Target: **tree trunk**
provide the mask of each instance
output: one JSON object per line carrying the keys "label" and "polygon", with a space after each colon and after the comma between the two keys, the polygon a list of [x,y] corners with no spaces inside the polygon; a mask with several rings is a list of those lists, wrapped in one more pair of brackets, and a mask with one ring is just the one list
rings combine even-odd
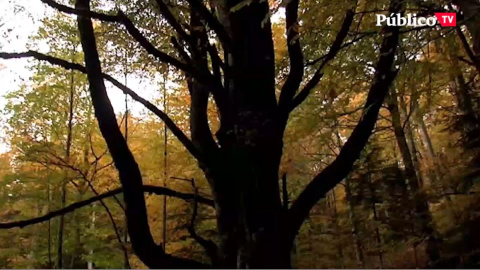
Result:
{"label": "tree trunk", "polygon": [[[81,229],[80,225],[81,219],[79,213],[75,212],[74,211],[72,219],[74,223],[74,248],[72,254],[70,265],[70,269],[74,269],[79,267],[81,265],[82,259],[83,248],[81,240]],[[78,189],[76,199],[78,201],[82,201],[83,195],[83,191]]]}
{"label": "tree trunk", "polygon": [[[336,160],[321,173],[316,176],[286,212],[281,202],[278,174],[283,147],[283,135],[294,97],[302,81],[304,67],[299,42],[296,37],[298,0],[287,2],[286,12],[288,48],[292,69],[286,83],[288,90],[283,89],[278,104],[276,97],[274,53],[268,1],[252,1],[247,6],[243,0],[224,1],[215,7],[218,13],[215,18],[200,1],[188,1],[192,7],[190,34],[185,40],[192,46],[190,63],[185,65],[158,50],[143,37],[127,18],[121,19],[127,29],[150,53],[186,71],[192,101],[190,112],[191,140],[161,111],[155,110],[175,135],[198,160],[211,188],[214,199],[218,231],[220,237],[219,268],[290,268],[290,254],[295,237],[313,205],[344,178],[352,169],[372,132],[383,100],[396,74],[393,64],[400,28],[386,27],[374,78],[365,103],[363,115]],[[149,267],[205,267],[200,263],[171,256],[155,243],[148,224],[148,218],[142,186],[142,176],[139,168],[115,121],[115,114],[107,96],[91,19],[83,13],[78,18],[78,22],[93,105],[100,129],[117,168],[123,189],[129,232],[134,250],[140,259]],[[224,78],[223,82],[210,73],[207,55],[210,51],[205,25],[200,22],[204,19],[216,31],[225,52]],[[211,133],[206,112],[210,92],[219,110],[220,128],[216,134],[218,146]],[[350,10],[345,24],[336,39],[327,58],[332,59],[343,42],[353,20],[354,12]],[[394,14],[402,9],[401,1],[393,0],[389,10]],[[76,9],[89,10],[89,0],[77,0]],[[313,89],[319,79],[307,84]],[[219,28],[217,18],[224,23]],[[320,71],[313,77],[319,78]]]}
{"label": "tree trunk", "polygon": [[[73,69],[70,73],[70,94],[69,101],[68,124],[67,137],[65,155],[65,160],[68,164],[70,157],[70,151],[72,143],[73,122],[74,104],[75,87],[74,82],[74,72]],[[57,252],[57,268],[63,268],[63,248],[64,226],[64,215],[61,215],[59,221],[58,239]],[[67,170],[66,176],[62,183],[61,188],[61,203],[60,207],[63,208],[66,206],[66,202],[67,184],[69,180],[69,175]],[[74,49],[72,55],[73,58]]]}
{"label": "tree trunk", "polygon": [[434,231],[432,227],[432,219],[427,200],[420,188],[421,182],[416,173],[411,154],[405,136],[398,108],[398,101],[395,91],[392,90],[390,95],[387,101],[389,110],[392,117],[392,123],[395,135],[405,168],[406,177],[408,181],[408,185],[410,190],[410,196],[414,204],[414,211],[413,220],[415,224],[418,219],[415,231],[426,239],[428,260],[430,265],[436,262],[440,259],[438,249],[434,235]]}
{"label": "tree trunk", "polygon": [[[163,185],[166,189],[167,185],[168,171],[168,131],[166,125],[164,127],[164,144],[163,167],[164,170],[163,175]],[[168,219],[167,210],[167,196],[163,196],[162,205],[162,241],[163,249],[166,250],[167,236],[167,217]],[[167,114],[167,92],[166,85],[164,77],[163,90],[163,104],[164,110]]]}
{"label": "tree trunk", "polygon": [[371,168],[370,159],[367,159],[366,163],[367,167],[367,180],[371,195],[371,209],[373,214],[373,218],[375,223],[375,239],[377,244],[378,252],[379,268],[383,270],[384,266],[383,249],[382,236],[380,232],[379,227],[377,224],[379,220],[378,217],[376,206],[376,200],[377,200],[375,192],[375,188],[372,181],[371,176],[373,172],[372,172]]}
{"label": "tree trunk", "polygon": [[436,179],[430,183],[432,186],[437,185],[443,188],[443,184],[441,168],[431,140],[429,134],[428,129],[423,118],[423,114],[419,106],[418,101],[414,100],[412,106],[412,110],[414,109],[415,111],[413,115],[417,127],[420,134],[421,140],[426,150],[426,154],[430,163],[433,168],[434,174]]}
{"label": "tree trunk", "polygon": [[[280,221],[285,211],[281,203],[278,171],[282,150],[282,132],[276,113],[277,107],[275,95],[273,43],[271,37],[271,25],[269,20],[263,21],[269,9],[267,2],[253,2],[234,12],[229,11],[242,1],[227,1],[227,7],[218,7],[219,18],[229,17],[228,29],[232,42],[231,47],[226,49],[226,64],[235,76],[225,77],[225,86],[231,98],[230,108],[220,108],[221,127],[217,134],[220,149],[215,147],[204,112],[208,101],[208,88],[192,78],[190,90],[192,95],[191,126],[193,143],[203,148],[205,152],[215,154],[218,158],[211,162],[209,167],[202,166],[212,189],[215,201],[218,229],[221,238],[219,260],[221,267],[232,268],[289,268],[291,247],[282,247],[281,242]],[[197,12],[192,11],[191,24],[199,27],[195,27],[192,35],[200,46],[192,58],[199,66],[206,66],[207,60],[206,34],[203,27],[199,23]]]}
{"label": "tree trunk", "polygon": [[[94,209],[92,212],[91,220],[90,229],[92,232],[95,228],[96,214]],[[90,258],[87,263],[87,269],[94,269],[94,264],[92,260]],[[94,251],[93,252],[93,248],[89,251],[89,255],[92,256]]]}
{"label": "tree trunk", "polygon": [[347,176],[345,179],[345,186],[346,198],[348,206],[349,217],[351,224],[351,232],[354,244],[356,258],[357,262],[357,266],[360,268],[364,268],[364,259],[362,247],[362,244],[359,237],[358,232],[358,222],[357,218],[355,214],[355,208],[352,199],[351,189],[350,182],[350,177]]}
{"label": "tree trunk", "polygon": [[[345,178],[345,191],[348,211],[351,224],[351,231],[357,263],[357,267],[364,268],[364,262],[362,246],[361,242],[358,235],[358,222],[355,213],[355,207],[352,198],[350,180],[350,175]],[[337,142],[337,146],[339,153],[343,145],[341,139],[339,129],[337,129],[335,133]],[[335,127],[339,124],[337,120],[335,120]]]}
{"label": "tree trunk", "polygon": [[403,95],[399,95],[399,101],[400,103],[398,107],[400,113],[400,117],[402,117],[407,120],[405,120],[404,129],[407,141],[408,146],[411,151],[412,161],[418,176],[421,181],[423,186],[424,182],[424,178],[422,172],[419,159],[418,158],[418,152],[416,144],[415,139],[414,133],[412,129],[412,121],[413,117],[412,116],[415,112],[415,108],[410,108],[411,111],[407,114],[407,107]]}
{"label": "tree trunk", "polygon": [[479,123],[474,109],[471,95],[471,91],[472,91],[466,83],[463,75],[460,70],[456,72],[458,73],[452,76],[451,87],[453,89],[457,104],[459,127],[461,132],[463,136],[463,142],[466,148],[474,148],[475,146],[480,144],[478,140],[479,140],[477,135],[479,127],[478,123]]}
{"label": "tree trunk", "polygon": [[[128,96],[129,95],[125,94],[125,115],[124,134],[125,140],[128,144],[128,136],[129,128],[128,130],[129,124],[128,126],[129,110]],[[125,216],[124,223],[124,227],[125,227],[123,235],[123,243],[122,248],[126,248],[126,246],[128,242],[128,226],[127,221]],[[125,86],[128,86],[128,51],[125,56],[124,67],[125,68],[124,73],[124,82]],[[128,253],[125,253],[124,260],[124,269],[129,269],[130,265]]]}
{"label": "tree trunk", "polygon": [[414,165],[412,155],[408,146],[405,134],[403,125],[401,119],[399,110],[397,96],[394,90],[392,90],[388,99],[387,100],[388,106],[388,110],[390,111],[392,119],[392,123],[394,130],[395,135],[405,168],[406,176],[409,181],[413,181],[417,183],[416,185],[419,186],[421,185],[421,181],[418,176]]}
{"label": "tree trunk", "polygon": [[336,267],[343,268],[341,269],[345,268],[344,261],[344,253],[341,240],[342,233],[339,224],[339,217],[337,209],[337,205],[336,192],[334,188],[330,193],[331,193],[331,197],[333,212],[334,230],[335,244],[337,247],[338,256],[337,259],[337,263],[338,263]]}
{"label": "tree trunk", "polygon": [[[49,218],[47,226],[48,239],[47,241],[48,255],[48,264],[50,268],[54,268],[54,264],[52,258],[52,230],[51,221]],[[47,194],[47,212],[48,214],[51,210],[52,198],[51,185],[50,174],[50,170],[47,166]]]}

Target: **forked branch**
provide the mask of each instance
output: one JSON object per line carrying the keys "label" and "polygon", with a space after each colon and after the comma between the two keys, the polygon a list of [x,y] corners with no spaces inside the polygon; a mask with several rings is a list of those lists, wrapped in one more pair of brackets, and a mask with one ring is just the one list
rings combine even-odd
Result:
{"label": "forked branch", "polygon": [[[349,138],[342,148],[336,159],[314,178],[300,194],[293,203],[288,215],[288,223],[286,231],[288,243],[292,243],[298,231],[312,208],[325,194],[339,183],[346,177],[353,167],[354,163],[359,157],[373,131],[378,115],[384,99],[397,73],[393,66],[396,50],[399,40],[399,28],[387,26],[384,30],[385,35],[380,50],[378,63],[377,62],[375,75],[365,103],[362,116]],[[392,0],[390,8],[390,13],[399,13],[402,9],[401,0]]]}
{"label": "forked branch", "polygon": [[288,113],[287,109],[300,85],[304,74],[303,55],[300,43],[298,17],[298,10],[299,0],[290,0],[286,6],[286,23],[287,45],[288,53],[290,61],[290,70],[286,80],[281,90],[279,101],[279,106],[282,111]]}
{"label": "forked branch", "polygon": [[330,48],[320,65],[312,77],[300,92],[293,100],[289,109],[289,111],[292,111],[304,101],[308,97],[310,93],[313,89],[319,82],[323,75],[321,72],[324,66],[336,56],[342,47],[342,44],[347,35],[354,18],[355,12],[352,10],[348,10],[344,19],[342,26]]}

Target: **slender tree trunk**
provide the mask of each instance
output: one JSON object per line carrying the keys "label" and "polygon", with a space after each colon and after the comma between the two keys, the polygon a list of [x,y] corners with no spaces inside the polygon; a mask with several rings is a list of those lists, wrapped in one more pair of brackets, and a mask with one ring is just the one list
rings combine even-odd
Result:
{"label": "slender tree trunk", "polygon": [[[74,102],[75,89],[74,80],[74,72],[73,69],[70,73],[70,94],[69,101],[68,124],[67,137],[65,155],[65,160],[68,164],[70,157],[70,152],[72,141],[73,124]],[[64,215],[61,215],[59,221],[58,239],[57,252],[57,268],[63,268],[63,248],[64,226]],[[62,183],[61,188],[61,208],[64,208],[66,205],[66,201],[67,185],[69,176],[67,170],[66,176]],[[72,54],[73,57],[73,51]]]}
{"label": "slender tree trunk", "polygon": [[[47,242],[48,250],[48,262],[49,268],[53,268],[54,264],[53,265],[52,252],[52,244],[51,219],[49,219],[48,222],[47,226],[48,234],[48,244]],[[48,171],[47,176],[47,212],[48,214],[51,210],[51,203],[52,199],[51,184],[49,169],[47,168]]]}
{"label": "slender tree trunk", "polygon": [[457,101],[458,119],[460,126],[460,130],[463,136],[463,141],[465,148],[469,149],[474,148],[480,144],[478,136],[479,125],[479,121],[475,112],[473,105],[471,94],[471,89],[466,83],[462,73],[458,70],[458,74],[456,74],[452,80],[451,85],[452,89],[454,90],[454,94]]}
{"label": "slender tree trunk", "polygon": [[421,181],[418,176],[414,165],[412,155],[409,148],[406,138],[403,125],[401,120],[398,103],[397,96],[393,89],[387,101],[389,110],[391,114],[392,119],[392,123],[394,130],[395,135],[405,168],[407,179],[410,181],[415,181],[419,187],[422,181]]}
{"label": "slender tree trunk", "polygon": [[371,207],[373,215],[374,222],[375,224],[375,239],[377,244],[378,252],[379,268],[382,269],[384,268],[383,252],[383,248],[382,237],[378,225],[376,225],[378,222],[378,216],[376,206],[376,202],[377,198],[376,197],[375,190],[371,177],[372,172],[371,170],[370,163],[371,161],[367,159],[367,180],[371,195]]}
{"label": "slender tree trunk", "polygon": [[407,107],[403,95],[399,95],[399,101],[400,103],[398,107],[399,108],[400,116],[404,118],[406,122],[405,121],[404,128],[405,134],[407,141],[408,146],[411,151],[412,161],[418,176],[421,181],[423,187],[424,182],[424,178],[422,173],[421,166],[418,156],[418,150],[416,144],[415,137],[412,128],[412,123],[414,111],[413,107],[407,115]]}
{"label": "slender tree trunk", "polygon": [[[92,233],[95,228],[96,214],[94,210],[93,209],[91,218],[90,231],[91,229]],[[87,269],[94,269],[94,265],[92,260],[90,259],[87,263]],[[92,247],[92,249],[89,251],[89,255],[92,256],[94,252]]]}
{"label": "slender tree trunk", "polygon": [[[56,267],[60,269],[63,268],[63,246],[64,226],[64,219],[63,215],[62,215],[59,220],[58,234],[57,241],[57,258]],[[65,207],[66,195],[66,191],[65,184],[62,184],[61,191],[61,202],[60,207],[63,208]]]}
{"label": "slender tree trunk", "polygon": [[[431,166],[433,166],[433,170],[436,177],[436,185],[443,186],[442,174],[440,165],[437,158],[428,130],[419,107],[417,101],[413,101],[413,105],[416,110],[413,115],[419,131],[421,139],[426,150],[426,153]],[[435,186],[432,181],[432,186]]]}
{"label": "slender tree trunk", "polygon": [[342,234],[341,229],[339,225],[339,217],[337,209],[337,205],[336,192],[334,188],[330,193],[332,195],[328,197],[330,197],[331,205],[332,211],[333,209],[334,232],[333,234],[335,238],[334,241],[337,248],[338,256],[337,263],[337,267],[341,268],[345,268],[344,261],[344,253],[342,245]]}
{"label": "slender tree trunk", "polygon": [[[163,168],[164,166],[163,185],[165,187],[167,187],[168,169],[168,131],[166,125],[164,127],[164,153],[163,157],[164,161]],[[162,222],[163,220],[162,233],[162,241],[163,249],[166,250],[167,234],[167,217],[168,219],[167,210],[167,196],[163,196],[163,200],[162,205],[163,209],[162,213],[163,217]],[[163,104],[164,110],[167,114],[167,95],[166,84],[166,80],[164,77],[163,88]]]}
{"label": "slender tree trunk", "polygon": [[[81,222],[80,215],[78,214],[76,210],[72,215],[72,219],[74,223],[75,230],[74,231],[74,247],[75,245],[71,259],[70,266],[71,269],[77,268],[80,264],[81,260],[82,250],[80,222]],[[83,198],[83,194],[81,190],[77,190],[77,196],[76,200],[81,202]]]}
{"label": "slender tree trunk", "polygon": [[421,184],[415,170],[411,155],[405,136],[398,108],[398,101],[395,91],[392,90],[387,102],[388,102],[388,108],[392,117],[392,123],[395,135],[405,168],[406,176],[410,190],[410,197],[412,198],[414,205],[414,222],[418,220],[418,224],[415,231],[420,233],[426,239],[427,247],[427,255],[430,264],[438,261],[440,257],[438,249],[434,235],[434,231],[432,227],[432,218],[429,209],[428,203],[420,188]]}
{"label": "slender tree trunk", "polygon": [[[125,117],[124,132],[125,140],[128,144],[128,123],[129,111],[128,96],[129,95],[125,94]],[[125,228],[123,236],[123,248],[127,249],[126,248],[128,241],[128,226],[127,221],[125,215],[124,226]],[[125,86],[128,86],[128,58],[126,55],[125,59],[125,63],[124,82]],[[124,268],[129,270],[130,266],[130,265],[128,253],[125,252],[124,261]]]}
{"label": "slender tree trunk", "polygon": [[348,206],[349,217],[351,224],[351,232],[354,244],[356,258],[357,262],[357,266],[360,268],[364,268],[364,258],[363,254],[362,245],[360,238],[358,234],[358,222],[357,218],[355,214],[355,209],[352,198],[351,188],[350,177],[347,176],[345,180],[345,186],[346,198]]}
{"label": "slender tree trunk", "polygon": [[[364,262],[362,246],[358,233],[358,222],[355,213],[355,209],[352,198],[350,180],[350,176],[345,177],[345,191],[348,211],[351,224],[351,231],[357,263],[357,267],[364,268]],[[339,153],[343,145],[342,144],[339,130],[337,129],[335,133],[337,142],[337,146]],[[335,120],[335,127],[339,124],[337,120]]]}
{"label": "slender tree trunk", "polygon": [[479,121],[477,117],[472,99],[472,90],[467,84],[464,77],[455,54],[456,44],[454,44],[449,48],[452,54],[449,58],[453,68],[452,69],[450,81],[450,85],[457,102],[458,119],[459,123],[459,128],[464,138],[463,140],[467,149],[475,145],[480,145],[478,137]]}

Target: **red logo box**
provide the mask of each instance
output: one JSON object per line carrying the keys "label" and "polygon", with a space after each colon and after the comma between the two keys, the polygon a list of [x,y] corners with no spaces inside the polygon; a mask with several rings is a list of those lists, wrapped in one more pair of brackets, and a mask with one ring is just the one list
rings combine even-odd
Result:
{"label": "red logo box", "polygon": [[442,27],[455,27],[456,25],[456,13],[435,13],[435,15]]}

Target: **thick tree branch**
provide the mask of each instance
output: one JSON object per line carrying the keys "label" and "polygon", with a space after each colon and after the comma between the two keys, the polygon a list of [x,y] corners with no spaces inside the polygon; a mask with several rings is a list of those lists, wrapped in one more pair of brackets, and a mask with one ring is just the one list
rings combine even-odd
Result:
{"label": "thick tree branch", "polygon": [[[105,140],[119,174],[120,181],[122,185],[126,210],[127,225],[133,249],[138,257],[150,268],[206,267],[199,262],[177,258],[166,254],[162,247],[156,244],[150,229],[148,221],[148,215],[143,190],[142,176],[139,167],[122,134],[117,125],[114,111],[111,103],[108,97],[101,68],[92,21],[89,17],[80,15],[77,17],[79,33],[85,60],[85,64],[92,102],[100,131]],[[76,0],[75,9],[89,11],[90,9],[90,0]]]}
{"label": "thick tree branch", "polygon": [[192,64],[192,60],[185,50],[185,48],[181,45],[180,44],[175,37],[171,37],[171,42],[173,46],[177,51],[179,55],[186,63],[190,65]]}
{"label": "thick tree branch", "polygon": [[88,10],[79,10],[59,3],[53,0],[39,0],[42,2],[59,11],[69,14],[81,15],[90,18],[94,18],[102,21],[109,22],[120,22],[119,16],[117,15],[113,15],[100,13]]}
{"label": "thick tree branch", "polygon": [[[393,66],[396,48],[399,40],[399,27],[385,27],[385,34],[380,51],[380,55],[377,65],[373,83],[368,94],[364,108],[363,115],[347,141],[342,148],[337,158],[310,182],[293,203],[288,215],[288,223],[286,231],[287,235],[287,241],[292,242],[306,217],[317,201],[324,197],[326,193],[339,183],[346,177],[353,167],[354,163],[359,157],[369,138],[375,125],[378,115],[384,99],[397,73]],[[401,0],[392,0],[390,11],[392,13],[398,13],[401,9]]]}
{"label": "thick tree branch", "polygon": [[286,6],[286,24],[287,46],[290,62],[290,71],[280,93],[279,102],[280,109],[288,114],[287,109],[300,85],[304,74],[303,55],[300,43],[298,17],[298,10],[299,0],[290,0]]}
{"label": "thick tree branch", "polygon": [[[22,228],[26,226],[32,225],[47,221],[58,216],[64,215],[74,211],[78,209],[89,205],[96,202],[107,198],[112,197],[123,192],[123,188],[119,188],[112,190],[85,200],[71,204],[64,208],[54,211],[48,213],[42,216],[30,219],[6,223],[0,223],[0,229]],[[182,199],[187,201],[191,201],[195,200],[200,203],[214,207],[214,204],[212,200],[194,194],[184,193],[172,190],[167,188],[155,186],[148,185],[144,185],[142,188],[143,192],[152,194],[161,195]]]}
{"label": "thick tree branch", "polygon": [[344,19],[342,26],[330,48],[329,51],[316,71],[311,79],[307,83],[303,89],[300,92],[293,100],[289,109],[289,111],[292,111],[304,101],[309,95],[312,90],[319,82],[323,75],[321,72],[324,66],[335,57],[342,47],[342,44],[347,35],[353,20],[355,14],[353,10],[348,10]]}
{"label": "thick tree branch", "polygon": [[230,37],[224,27],[202,2],[201,0],[186,0],[191,6],[193,8],[201,15],[206,22],[209,27],[216,33],[219,39],[222,44],[224,49],[230,49],[232,46],[232,42]]}
{"label": "thick tree branch", "polygon": [[[102,77],[130,96],[134,100],[144,105],[148,109],[164,121],[166,125],[169,129],[195,158],[199,160],[204,160],[201,154],[191,141],[173,121],[172,119],[161,110],[153,104],[139,96],[136,92],[127,87],[108,74],[102,73]],[[0,52],[0,58],[7,59],[13,59],[31,57],[41,61],[45,61],[53,65],[60,66],[68,70],[72,69],[83,73],[87,72],[85,67],[76,63],[72,63],[62,59],[50,56],[34,51],[29,51],[22,53],[10,53]]]}
{"label": "thick tree branch", "polygon": [[[162,1],[164,0],[156,0],[156,2],[158,6],[160,11],[167,21],[178,34],[182,40],[186,42],[190,45],[192,45],[191,42],[189,35],[187,34],[182,26],[177,20],[170,10],[168,6]],[[194,48],[192,47],[192,49],[196,49]]]}
{"label": "thick tree branch", "polygon": [[[218,149],[218,147],[213,137],[208,121],[208,101],[210,93],[209,88],[205,85],[192,78],[187,78],[188,88],[190,92],[191,99],[190,110],[190,126],[192,143],[204,153],[211,158],[214,157]],[[192,53],[192,63],[200,69],[208,69],[208,38],[205,26],[202,22],[199,12],[192,7],[190,7],[190,25],[192,42],[196,44],[196,48]],[[221,80],[216,82],[221,85]]]}
{"label": "thick tree branch", "polygon": [[208,53],[209,53],[212,64],[213,73],[216,79],[216,80],[221,82],[221,77],[220,68],[225,72],[223,73],[227,72],[225,64],[219,56],[218,51],[215,45],[208,43],[207,46]]}

